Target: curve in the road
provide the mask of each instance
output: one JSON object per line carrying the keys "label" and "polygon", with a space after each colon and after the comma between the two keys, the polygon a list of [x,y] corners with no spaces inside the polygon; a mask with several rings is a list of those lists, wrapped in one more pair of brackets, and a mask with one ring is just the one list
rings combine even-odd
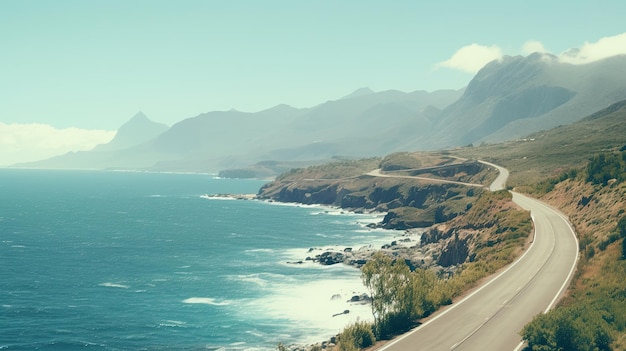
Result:
{"label": "curve in the road", "polygon": [[[500,273],[475,290],[468,296],[445,309],[414,330],[390,342],[379,350],[394,351],[411,349],[440,350],[519,350],[523,345],[518,334],[522,327],[536,315],[551,309],[561,296],[571,279],[578,260],[578,242],[575,234],[566,217],[557,210],[535,199],[513,192],[513,201],[521,207],[530,211],[535,228],[533,242],[522,256]],[[493,191],[505,188],[508,171],[502,167],[486,162],[482,162],[499,170],[501,175],[488,187]],[[379,177],[380,172],[373,171],[367,174]],[[394,177],[386,174],[382,176]]]}

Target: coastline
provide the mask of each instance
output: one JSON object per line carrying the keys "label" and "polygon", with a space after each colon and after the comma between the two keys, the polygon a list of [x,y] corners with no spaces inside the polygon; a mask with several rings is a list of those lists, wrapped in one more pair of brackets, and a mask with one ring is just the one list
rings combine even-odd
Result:
{"label": "coastline", "polygon": [[[307,318],[315,319],[326,318],[329,324],[337,325],[336,330],[332,335],[310,339],[284,345],[288,350],[307,350],[318,346],[322,348],[332,347],[336,340],[336,336],[348,325],[358,321],[373,321],[370,304],[371,299],[360,278],[360,268],[375,253],[381,251],[393,252],[402,257],[408,257],[407,252],[417,252],[417,248],[422,246],[420,240],[425,228],[401,229],[384,229],[379,225],[387,213],[363,209],[346,209],[331,205],[305,204],[294,202],[284,202],[268,199],[259,199],[256,194],[203,194],[202,198],[212,200],[256,201],[277,206],[289,206],[319,210],[311,215],[344,216],[365,216],[356,221],[362,228],[356,232],[364,235],[352,237],[353,241],[344,245],[329,244],[306,248],[293,248],[289,250],[285,260],[280,263],[295,268],[312,268],[326,270],[337,270],[345,273],[348,269],[354,272],[353,283],[344,279],[326,280],[305,287],[291,288],[294,294],[274,298],[270,297],[263,304],[298,306],[304,305],[297,297],[306,294],[312,296],[309,305],[315,308],[302,310],[302,318],[297,323],[307,323]],[[279,317],[281,312],[274,311]],[[312,289],[317,292],[311,294]]]}

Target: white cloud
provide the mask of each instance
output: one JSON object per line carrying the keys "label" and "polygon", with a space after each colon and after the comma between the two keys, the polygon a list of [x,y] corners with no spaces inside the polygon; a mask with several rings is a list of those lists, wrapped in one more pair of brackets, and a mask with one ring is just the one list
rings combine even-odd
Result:
{"label": "white cloud", "polygon": [[[626,33],[622,33],[614,36],[604,37],[595,42],[586,42],[579,48],[571,48],[558,55],[559,62],[574,64],[585,64],[611,57],[619,55],[626,55]],[[503,56],[503,52],[497,45],[485,46],[474,43],[463,47],[457,50],[451,58],[445,61],[437,63],[435,67],[444,67],[462,71],[474,74],[488,63],[494,60],[500,60]],[[536,52],[543,53],[549,53],[544,46],[542,42],[535,40],[529,40],[523,44],[521,50],[524,55],[529,55]]]}
{"label": "white cloud", "polygon": [[547,51],[544,46],[540,41],[532,40],[525,42],[522,48],[522,52],[526,55],[527,55],[538,52],[539,53],[546,53]]}
{"label": "white cloud", "polygon": [[494,45],[490,46],[485,46],[474,43],[463,47],[457,50],[451,58],[445,61],[438,63],[435,67],[444,67],[463,71],[471,73],[475,73],[488,63],[492,61],[501,59],[503,55],[502,51],[499,47]]}
{"label": "white cloud", "polygon": [[564,52],[559,56],[560,61],[562,62],[574,64],[584,64],[619,55],[626,55],[626,32],[618,35],[602,38],[593,43],[585,42],[581,48],[571,49]]}
{"label": "white cloud", "polygon": [[116,131],[98,130],[88,130],[76,128],[57,129],[51,126],[43,124],[8,124],[0,123],[0,165],[5,166],[20,162],[26,162],[35,161],[59,155],[64,154],[70,151],[80,151],[92,149],[95,145],[108,142],[114,137]]}

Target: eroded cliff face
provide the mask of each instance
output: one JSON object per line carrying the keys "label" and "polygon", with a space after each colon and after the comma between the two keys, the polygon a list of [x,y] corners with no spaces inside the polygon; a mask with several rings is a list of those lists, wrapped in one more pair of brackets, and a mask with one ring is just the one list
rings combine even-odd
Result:
{"label": "eroded cliff face", "polygon": [[[452,267],[465,263],[487,258],[499,251],[506,262],[511,261],[523,246],[533,228],[527,212],[519,210],[511,200],[511,195],[505,191],[492,193],[483,189],[454,184],[432,183],[411,179],[360,176],[355,178],[340,180],[295,180],[283,179],[267,185],[260,190],[258,197],[275,201],[331,205],[354,211],[386,211],[386,216],[378,226],[388,229],[407,230],[415,228],[426,228],[421,235],[420,244],[411,248],[401,246],[381,248],[410,261],[414,266],[429,267],[433,266]],[[346,263],[351,262],[347,254]],[[365,258],[361,257],[359,261],[365,262]]]}
{"label": "eroded cliff face", "polygon": [[380,226],[389,229],[406,229],[418,227],[425,227],[438,223],[444,222],[464,213],[484,190],[455,184],[433,183],[412,179],[390,178],[380,178],[369,176],[361,176],[356,178],[340,180],[278,180],[263,187],[258,194],[258,198],[284,202],[331,205],[354,211],[368,211],[389,212]]}
{"label": "eroded cliff face", "polygon": [[425,248],[432,246],[439,248],[439,254],[435,260],[438,265],[445,267],[482,260],[487,260],[491,257],[495,257],[507,263],[513,260],[527,242],[532,231],[532,222],[528,212],[520,209],[512,202],[510,193],[502,190],[494,193],[486,192],[473,204],[472,208],[462,215],[444,223],[432,226],[422,234],[420,240],[421,246]]}
{"label": "eroded cliff face", "polygon": [[[384,219],[377,226],[388,229],[406,230],[407,242],[403,245],[387,245],[380,249],[400,258],[407,260],[415,267],[455,267],[465,263],[471,263],[482,259],[508,263],[518,254],[532,230],[529,214],[518,209],[511,199],[511,195],[505,191],[493,193],[483,188],[451,183],[444,183],[407,177],[421,169],[429,172],[419,174],[441,179],[445,175],[435,173],[447,172],[444,179],[452,181],[484,182],[489,180],[491,176],[485,168],[474,162],[458,162],[446,156],[430,155],[396,154],[385,158],[382,162],[378,160],[332,164],[290,171],[260,189],[257,197],[261,199],[293,203],[330,205],[357,212],[386,212]],[[334,255],[319,253],[319,262],[329,262],[326,258],[333,257],[332,263],[364,264],[368,256],[349,251]],[[405,177],[378,177],[365,174],[377,166],[381,168],[393,168],[393,174],[401,174]],[[416,228],[422,228],[419,245],[412,245],[409,233]]]}

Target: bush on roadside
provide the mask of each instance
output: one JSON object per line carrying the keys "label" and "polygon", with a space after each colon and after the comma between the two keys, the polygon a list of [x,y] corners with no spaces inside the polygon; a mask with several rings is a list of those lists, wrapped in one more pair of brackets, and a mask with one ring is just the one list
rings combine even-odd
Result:
{"label": "bush on roadside", "polygon": [[357,322],[348,326],[339,334],[338,338],[337,349],[341,351],[356,351],[373,345],[376,340],[373,332],[372,325],[366,322]]}
{"label": "bush on roadside", "polygon": [[553,310],[546,314],[542,314],[534,318],[532,322],[526,325],[520,334],[528,344],[529,350],[562,350],[581,351],[610,350],[610,344],[613,340],[610,329],[605,319],[607,312],[581,305]]}

